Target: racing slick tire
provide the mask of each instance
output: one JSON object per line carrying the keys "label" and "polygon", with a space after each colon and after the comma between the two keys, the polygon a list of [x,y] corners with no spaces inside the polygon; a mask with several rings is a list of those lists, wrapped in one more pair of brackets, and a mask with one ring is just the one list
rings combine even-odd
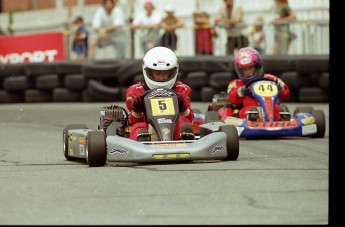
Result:
{"label": "racing slick tire", "polygon": [[76,158],[69,156],[68,153],[69,148],[68,145],[68,130],[77,129],[87,129],[87,126],[84,124],[70,124],[65,127],[63,131],[63,149],[64,155],[66,159],[66,160],[70,161],[71,160],[76,160]]}
{"label": "racing slick tire", "polygon": [[91,167],[97,167],[104,166],[106,161],[106,142],[105,137],[106,139],[105,133],[102,131],[89,131],[87,134],[86,154],[86,158],[87,164]]}
{"label": "racing slick tire", "polygon": [[300,107],[296,107],[294,111],[294,115],[293,113],[294,117],[296,113],[310,113],[315,109],[311,106],[302,106]]}
{"label": "racing slick tire", "polygon": [[220,119],[219,115],[217,111],[207,111],[205,115],[205,123],[215,122],[220,121]]}
{"label": "racing slick tire", "polygon": [[324,113],[322,110],[313,110],[311,113],[315,119],[315,123],[317,128],[317,133],[313,135],[312,134],[312,138],[323,138],[325,134],[326,126],[325,114]]}
{"label": "racing slick tire", "polygon": [[237,160],[237,159],[239,155],[239,139],[238,132],[236,127],[232,125],[224,125],[219,127],[219,131],[225,133],[227,138],[226,143],[228,156],[227,156],[226,160]]}

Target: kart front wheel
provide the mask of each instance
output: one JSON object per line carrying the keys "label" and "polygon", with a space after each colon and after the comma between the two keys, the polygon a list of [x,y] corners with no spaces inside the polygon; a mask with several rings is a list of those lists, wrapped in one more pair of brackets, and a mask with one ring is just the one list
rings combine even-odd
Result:
{"label": "kart front wheel", "polygon": [[321,110],[314,110],[311,112],[315,120],[315,122],[317,129],[317,133],[311,136],[314,138],[323,138],[325,134],[326,124],[325,116],[323,111]]}
{"label": "kart front wheel", "polygon": [[296,113],[310,113],[315,109],[311,106],[302,106],[300,107],[296,107],[294,111],[294,115],[293,113],[294,117]]}
{"label": "kart front wheel", "polygon": [[84,124],[70,124],[65,127],[63,131],[63,150],[64,156],[68,161],[72,160],[76,159],[75,158],[68,155],[69,145],[68,131],[74,129],[87,129],[87,126]]}
{"label": "kart front wheel", "polygon": [[226,160],[237,160],[237,159],[239,155],[239,139],[238,132],[236,126],[230,125],[223,125],[219,127],[219,131],[222,132],[224,132],[226,135],[226,143],[228,156],[227,156]]}
{"label": "kart front wheel", "polygon": [[105,133],[102,131],[89,131],[87,134],[86,155],[86,160],[89,166],[91,167],[95,167],[104,166],[106,161],[106,146]]}

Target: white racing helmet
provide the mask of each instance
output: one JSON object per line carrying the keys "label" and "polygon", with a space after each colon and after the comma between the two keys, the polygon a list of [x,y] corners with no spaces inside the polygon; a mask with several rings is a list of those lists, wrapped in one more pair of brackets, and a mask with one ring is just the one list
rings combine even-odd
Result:
{"label": "white racing helmet", "polygon": [[[144,77],[146,85],[151,89],[158,88],[166,88],[171,89],[174,85],[176,81],[179,68],[177,58],[174,52],[168,48],[164,47],[154,47],[147,52],[144,57],[142,66],[143,72]],[[169,70],[169,75],[167,81],[156,81],[152,74],[152,70],[163,70],[165,71]]]}

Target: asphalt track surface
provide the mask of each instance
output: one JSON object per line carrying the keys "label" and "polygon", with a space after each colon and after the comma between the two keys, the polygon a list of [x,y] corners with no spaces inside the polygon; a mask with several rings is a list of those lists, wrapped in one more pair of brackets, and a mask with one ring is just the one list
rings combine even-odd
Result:
{"label": "asphalt track surface", "polygon": [[[284,224],[293,225],[300,224],[304,225],[329,224],[329,104],[311,104],[315,109],[321,109],[325,112],[327,124],[325,137],[320,139],[294,137],[274,140],[240,140],[240,154],[237,161],[203,161],[188,163],[143,164],[127,163],[108,163],[105,167],[90,168],[83,161],[73,162],[65,160],[62,150],[62,131],[67,124],[84,123],[90,128],[96,129],[99,119],[99,112],[102,107],[113,103],[55,103],[51,104],[0,104],[0,225],[164,225],[198,224],[203,225],[225,224],[230,225],[279,225]],[[206,111],[207,103],[193,103],[191,107]],[[297,106],[310,104],[288,103],[291,112]],[[123,107],[125,103],[115,103]]]}

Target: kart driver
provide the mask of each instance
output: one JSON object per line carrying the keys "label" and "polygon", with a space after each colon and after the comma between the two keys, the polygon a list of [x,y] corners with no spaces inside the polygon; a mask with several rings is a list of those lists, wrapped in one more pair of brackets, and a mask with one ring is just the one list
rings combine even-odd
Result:
{"label": "kart driver", "polygon": [[[141,95],[148,90],[156,88],[160,88],[172,89],[177,93],[179,110],[180,114],[178,119],[173,138],[174,140],[185,139],[194,139],[193,129],[191,123],[193,120],[194,115],[190,105],[191,96],[192,92],[189,86],[181,82],[176,80],[179,70],[179,66],[177,58],[173,51],[165,47],[154,47],[147,52],[143,58],[142,67],[144,78],[143,82],[139,82],[130,86],[127,90],[126,95],[126,105],[129,110],[129,122],[132,127],[130,134],[130,139],[141,141],[146,141],[151,139],[147,135],[154,132],[147,122],[146,123],[144,101]],[[182,136],[181,137],[180,132],[184,132]]]}
{"label": "kart driver", "polygon": [[[229,83],[227,91],[230,102],[235,105],[244,105],[240,109],[238,114],[241,119],[247,118],[252,121],[258,121],[258,111],[256,107],[258,103],[251,95],[250,88],[245,86],[249,84],[254,80],[258,78],[263,77],[267,78],[276,82],[278,87],[278,96],[279,100],[286,100],[290,95],[290,91],[288,86],[279,78],[273,75],[269,74],[264,74],[263,65],[263,60],[261,55],[254,48],[250,47],[241,48],[235,56],[234,67],[237,74],[239,78],[234,80]],[[286,120],[290,120],[290,114],[288,114],[289,110],[284,104],[280,105],[278,101],[274,108],[274,121]],[[220,112],[221,119],[225,119],[227,115],[228,116],[233,116],[233,113],[231,109],[225,109],[223,108]]]}

